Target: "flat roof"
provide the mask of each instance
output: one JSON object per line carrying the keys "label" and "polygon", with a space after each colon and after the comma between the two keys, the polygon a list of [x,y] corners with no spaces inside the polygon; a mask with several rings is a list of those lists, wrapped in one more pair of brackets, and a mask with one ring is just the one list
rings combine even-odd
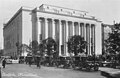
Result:
{"label": "flat roof", "polygon": [[85,11],[73,9],[63,7],[51,5],[46,4],[42,4],[40,7],[44,5],[50,6],[53,7],[65,9],[77,11],[87,13],[89,12]]}

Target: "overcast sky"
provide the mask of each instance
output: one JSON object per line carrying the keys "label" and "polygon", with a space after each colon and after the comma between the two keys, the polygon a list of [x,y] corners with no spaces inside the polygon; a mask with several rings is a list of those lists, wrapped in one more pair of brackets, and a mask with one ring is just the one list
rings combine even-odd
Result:
{"label": "overcast sky", "polygon": [[120,0],[0,0],[0,48],[3,48],[3,33],[2,29],[3,27],[3,23],[9,20],[17,11],[21,6],[24,6],[33,7],[33,8],[41,5],[42,4],[46,4],[58,6],[69,8],[73,9],[86,11],[93,15],[94,16],[95,16],[103,21],[103,23],[109,24],[113,24],[114,19],[118,24],[120,21]]}

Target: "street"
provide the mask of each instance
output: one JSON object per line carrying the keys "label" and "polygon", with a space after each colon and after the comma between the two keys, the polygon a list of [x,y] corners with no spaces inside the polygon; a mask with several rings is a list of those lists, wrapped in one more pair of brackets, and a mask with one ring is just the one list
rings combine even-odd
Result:
{"label": "street", "polygon": [[41,67],[40,69],[35,66],[37,65],[32,65],[30,68],[29,65],[23,64],[8,64],[7,63],[6,68],[1,68],[2,70],[1,69],[2,74],[2,78],[102,78],[104,77],[100,75],[100,71],[94,72],[93,71],[89,72],[77,70],[70,69],[66,69],[53,67],[49,67],[41,66]]}

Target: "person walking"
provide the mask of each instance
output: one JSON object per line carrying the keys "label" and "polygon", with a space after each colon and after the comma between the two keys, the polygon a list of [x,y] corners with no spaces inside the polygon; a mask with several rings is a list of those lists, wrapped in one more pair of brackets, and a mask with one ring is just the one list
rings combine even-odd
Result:
{"label": "person walking", "polygon": [[41,68],[41,62],[40,57],[37,57],[36,64],[38,68]]}
{"label": "person walking", "polygon": [[6,64],[6,59],[5,58],[2,62],[2,65],[4,69]]}
{"label": "person walking", "polygon": [[29,59],[29,65],[31,68],[32,60],[32,59]]}
{"label": "person walking", "polygon": [[28,58],[28,63],[31,68],[33,58],[31,57]]}

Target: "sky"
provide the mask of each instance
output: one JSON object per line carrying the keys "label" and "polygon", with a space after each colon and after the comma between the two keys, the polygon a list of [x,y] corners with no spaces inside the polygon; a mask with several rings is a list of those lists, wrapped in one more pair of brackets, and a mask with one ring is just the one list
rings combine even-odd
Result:
{"label": "sky", "polygon": [[113,24],[113,20],[114,21],[117,23],[119,23],[120,21],[120,8],[119,10],[120,4],[120,0],[0,0],[0,49],[3,48],[3,23],[6,23],[18,10],[21,6],[33,7],[34,8],[39,6],[43,4],[46,4],[58,6],[68,8],[79,10],[81,10],[89,12],[89,14],[94,16],[102,21],[102,23],[109,24]]}

